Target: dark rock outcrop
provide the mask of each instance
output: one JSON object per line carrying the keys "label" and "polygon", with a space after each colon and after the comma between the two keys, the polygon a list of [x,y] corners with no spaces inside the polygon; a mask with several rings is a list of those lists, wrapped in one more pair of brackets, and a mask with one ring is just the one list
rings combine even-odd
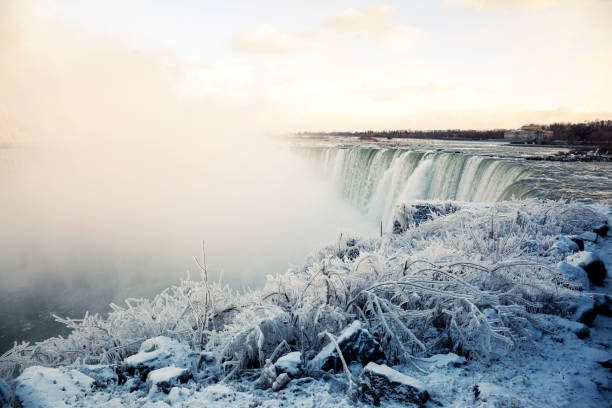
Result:
{"label": "dark rock outcrop", "polygon": [[602,260],[593,255],[586,257],[582,262],[578,263],[580,267],[585,270],[590,281],[593,285],[603,286],[604,281],[607,276],[607,271],[605,265]]}
{"label": "dark rock outcrop", "polygon": [[577,244],[579,252],[580,251],[584,251],[584,241],[582,238],[574,237],[569,238],[575,243]]}
{"label": "dark rock outcrop", "polygon": [[[370,362],[385,362],[385,355],[380,345],[371,333],[367,330],[362,328],[360,321],[354,321],[351,325],[344,329],[337,338],[338,345],[347,364],[355,363],[359,363],[363,366]],[[329,370],[338,371],[342,370],[342,364],[334,344],[330,342],[311,360],[309,364],[312,368],[327,371]]]}
{"label": "dark rock outcrop", "polygon": [[364,402],[377,406],[384,400],[404,404],[408,403],[423,406],[430,397],[425,387],[419,380],[401,373],[385,365],[379,365],[375,363],[369,363],[363,370],[359,378],[360,391]]}
{"label": "dark rock outcrop", "polygon": [[600,236],[604,237],[607,236],[608,233],[610,229],[609,225],[606,223],[599,225],[594,228],[593,231],[594,232]]}
{"label": "dark rock outcrop", "polygon": [[186,383],[191,377],[190,371],[185,368],[179,368],[171,366],[154,370],[149,373],[147,379],[147,386],[150,391],[160,391],[167,394],[173,386],[180,384]]}
{"label": "dark rock outcrop", "polygon": [[608,317],[612,317],[612,297],[604,294],[595,294],[583,302],[578,308],[576,312],[576,320],[588,326],[592,326],[595,319],[599,314]]}

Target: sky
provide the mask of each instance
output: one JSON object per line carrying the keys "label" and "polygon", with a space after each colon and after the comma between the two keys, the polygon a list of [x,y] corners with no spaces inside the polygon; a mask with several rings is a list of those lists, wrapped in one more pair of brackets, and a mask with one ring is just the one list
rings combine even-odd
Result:
{"label": "sky", "polygon": [[[137,0],[125,1],[65,0],[26,2],[1,0],[0,40],[14,47],[15,55],[5,52],[11,82],[0,101],[0,114],[7,118],[18,117],[28,110],[28,117],[63,115],[56,106],[76,106],[80,110],[90,106],[77,92],[90,81],[91,109],[117,116],[115,100],[134,99],[128,110],[133,116],[134,106],[147,106],[143,101],[164,100],[164,109],[188,110],[211,121],[249,123],[260,131],[269,133],[312,130],[491,128],[517,127],[528,122],[576,121],[612,118],[612,24],[612,0],[506,0],[354,1],[334,0],[301,2],[273,1]],[[137,113],[143,117],[161,108],[157,106]],[[112,92],[105,87],[115,78],[120,78]],[[42,99],[55,108],[36,107]],[[28,99],[24,104],[15,103],[15,97]],[[42,91],[51,84],[57,87],[52,92]],[[131,86],[134,76],[139,85],[127,90]],[[107,72],[96,74],[102,65]]]}

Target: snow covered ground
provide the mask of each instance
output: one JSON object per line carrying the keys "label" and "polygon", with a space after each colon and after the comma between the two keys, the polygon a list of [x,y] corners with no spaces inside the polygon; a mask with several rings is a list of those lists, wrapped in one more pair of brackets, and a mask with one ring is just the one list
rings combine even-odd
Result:
{"label": "snow covered ground", "polygon": [[89,316],[81,320],[65,320],[74,331],[70,337],[51,339],[35,345],[20,345],[0,358],[0,368],[10,387],[0,386],[0,398],[28,407],[229,407],[345,407],[378,404],[382,406],[515,407],[606,407],[612,404],[612,355],[611,278],[601,276],[601,265],[612,271],[612,237],[602,229],[609,221],[609,208],[533,200],[492,205],[456,205],[448,211],[424,212],[417,206],[398,207],[396,232],[375,240],[348,236],[312,254],[302,267],[269,279],[265,289],[243,294],[207,281],[205,264],[202,282],[186,281],[151,300],[130,300],[126,308],[115,307],[109,317]]}

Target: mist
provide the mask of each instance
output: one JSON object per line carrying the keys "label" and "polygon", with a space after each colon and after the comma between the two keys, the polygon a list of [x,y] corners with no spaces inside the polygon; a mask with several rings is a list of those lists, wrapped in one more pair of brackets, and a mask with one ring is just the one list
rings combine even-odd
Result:
{"label": "mist", "polygon": [[[7,46],[0,57],[0,118],[5,144],[0,150],[0,248],[0,275],[2,295],[2,348],[12,340],[44,338],[58,329],[50,321],[50,313],[79,317],[84,311],[105,312],[108,302],[122,302],[125,297],[149,296],[187,276],[200,277],[193,256],[201,256],[201,242],[205,240],[206,258],[212,277],[239,289],[261,285],[268,274],[280,273],[301,262],[310,251],[337,238],[340,231],[374,232],[374,225],[346,203],[278,138],[273,138],[264,105],[216,100],[184,98],[180,63],[168,55],[136,52],[108,37],[91,34],[41,19],[26,9],[4,5],[1,37]],[[32,329],[26,323],[47,318],[48,330]]]}

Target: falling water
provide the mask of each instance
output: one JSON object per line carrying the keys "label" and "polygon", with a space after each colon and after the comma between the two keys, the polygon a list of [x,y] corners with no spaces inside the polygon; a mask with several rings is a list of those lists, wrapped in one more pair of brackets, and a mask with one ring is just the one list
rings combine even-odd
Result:
{"label": "falling water", "polygon": [[333,182],[340,190],[343,197],[351,202],[374,219],[382,219],[387,227],[390,223],[393,210],[398,203],[405,201],[436,199],[445,199],[461,201],[484,202],[525,198],[531,190],[517,182],[529,175],[529,170],[513,161],[456,153],[420,152],[408,150],[361,147],[348,149],[335,147],[304,148],[305,154],[326,177],[330,177]]}

